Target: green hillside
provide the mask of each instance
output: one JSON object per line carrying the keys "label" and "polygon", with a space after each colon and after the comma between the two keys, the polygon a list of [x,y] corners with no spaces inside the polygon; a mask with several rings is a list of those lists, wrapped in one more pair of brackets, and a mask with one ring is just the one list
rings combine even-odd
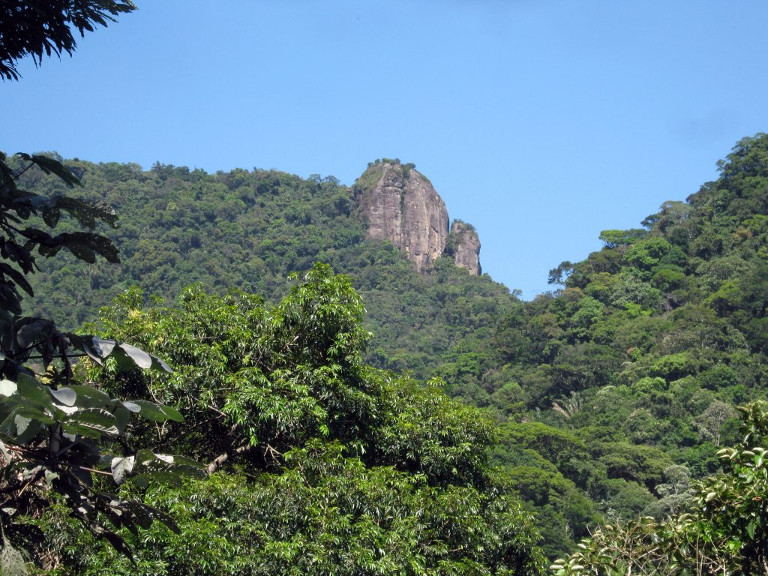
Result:
{"label": "green hillside", "polygon": [[[317,262],[329,263],[337,273],[348,274],[367,305],[366,327],[375,334],[368,357],[379,367],[411,371],[422,378],[433,374],[448,355],[460,353],[465,337],[488,334],[493,321],[515,302],[505,287],[485,278],[473,278],[446,258],[440,261],[428,275],[419,275],[400,252],[387,243],[367,241],[364,220],[356,205],[357,188],[341,185],[334,177],[302,179],[282,172],[258,170],[210,174],[160,164],[145,172],[135,165],[101,164],[73,161],[66,163],[82,177],[83,188],[72,191],[73,195],[106,202],[117,210],[119,228],[108,233],[120,250],[121,263],[88,265],[71,257],[63,267],[60,262],[43,263],[42,272],[33,277],[37,295],[32,312],[56,319],[60,325],[74,327],[96,318],[96,312],[128,287],[139,286],[148,294],[172,301],[186,286],[199,282],[209,290],[222,294],[234,288],[260,294],[273,303],[287,292],[289,273],[307,271]],[[55,177],[28,173],[21,181],[32,189],[54,193],[62,189]]]}
{"label": "green hillside", "polygon": [[[605,517],[626,518],[641,514],[661,517],[680,508],[692,481],[718,469],[717,449],[737,441],[738,419],[734,406],[765,397],[768,286],[766,209],[768,205],[768,136],[760,135],[742,140],[720,165],[721,177],[682,202],[667,202],[637,230],[601,232],[604,248],[578,264],[564,263],[551,272],[551,280],[562,288],[519,307],[498,324],[494,337],[499,355],[496,373],[505,375],[506,383],[490,394],[504,397],[493,405],[507,417],[509,453],[497,458],[517,476],[524,491],[553,482],[553,475],[540,472],[550,465],[587,496]],[[560,537],[566,538],[572,499],[564,498],[569,482],[552,490],[531,490],[528,500],[562,517]],[[535,473],[521,460],[520,451],[532,450],[544,460]]]}
{"label": "green hillside", "polygon": [[[84,264],[69,256],[43,263],[34,280],[34,312],[74,327],[97,318],[97,310],[132,286],[141,287],[102,313],[101,330],[139,344],[192,370],[207,358],[164,342],[164,322],[191,323],[198,306],[214,315],[239,307],[251,296],[223,296],[233,290],[262,295],[267,304],[246,304],[246,312],[257,310],[258,325],[274,322],[266,311],[291,295],[291,272],[307,272],[319,261],[348,276],[366,310],[353,313],[373,338],[353,349],[374,367],[408,372],[421,379],[437,376],[440,387],[450,395],[480,409],[491,426],[487,440],[469,439],[478,451],[484,443],[497,480],[517,493],[529,511],[537,515],[544,552],[551,557],[567,553],[595,522],[646,515],[661,518],[684,507],[696,480],[718,470],[717,450],[738,440],[737,405],[765,397],[768,344],[768,135],[743,139],[720,165],[721,176],[684,201],[668,201],[636,229],[602,231],[603,248],[580,263],[563,263],[549,274],[555,290],[524,303],[487,277],[473,277],[443,257],[423,276],[390,243],[367,240],[365,222],[356,205],[361,190],[344,186],[332,177],[303,179],[280,172],[256,170],[212,174],[159,164],[145,172],[138,166],[67,161],[85,185],[74,193],[115,206],[121,227],[108,233],[120,250],[122,264]],[[285,382],[259,384],[289,403],[284,408],[302,423],[285,444],[267,444],[279,454],[292,448],[304,450],[312,437],[342,442],[343,466],[360,466],[358,482],[365,483],[376,466],[394,466],[392,474],[425,471],[405,455],[391,456],[392,432],[365,433],[366,412],[356,413],[352,435],[322,419],[351,418],[294,396],[315,380],[290,379]],[[237,401],[204,394],[226,418],[261,418],[251,433],[260,443],[271,406],[261,395],[236,409]],[[339,381],[378,381],[374,404],[425,392],[409,383],[390,389],[380,381],[395,377],[373,371]],[[472,471],[474,464],[457,462],[447,476],[425,482],[495,491]],[[185,400],[190,392],[179,382],[149,389],[168,403],[194,411],[202,408]],[[24,185],[39,192],[55,193],[61,189],[55,178],[30,170],[21,178]],[[421,413],[416,419],[447,418],[460,405],[426,400],[437,412]],[[174,449],[193,452],[220,433],[202,428],[198,440],[173,444]],[[397,412],[408,405],[384,407],[406,438],[410,425]],[[196,455],[204,460],[214,457],[221,446]],[[174,492],[156,496],[167,508]],[[245,366],[220,368],[221,373],[251,369]],[[263,455],[256,465],[268,471],[270,465]],[[471,480],[452,480],[451,474],[470,475]],[[267,378],[277,368],[259,368]]]}

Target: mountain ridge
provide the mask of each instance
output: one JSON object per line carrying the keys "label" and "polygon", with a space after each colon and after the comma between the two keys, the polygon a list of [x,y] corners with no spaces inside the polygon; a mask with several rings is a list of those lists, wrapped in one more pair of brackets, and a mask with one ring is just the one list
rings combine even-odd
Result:
{"label": "mountain ridge", "polygon": [[[374,334],[365,356],[376,367],[409,372],[422,379],[436,376],[450,395],[488,411],[498,424],[494,461],[507,474],[528,505],[541,516],[549,556],[569,551],[591,522],[673,512],[687,483],[717,470],[719,446],[734,440],[738,423],[733,406],[766,397],[768,340],[768,135],[759,135],[741,140],[721,165],[721,176],[683,201],[666,202],[637,229],[602,231],[603,248],[577,263],[564,262],[550,273],[553,290],[525,303],[486,276],[473,276],[455,264],[450,232],[443,253],[420,272],[394,243],[368,238],[368,224],[358,208],[356,189],[341,185],[335,178],[301,178],[276,171],[244,170],[212,174],[159,164],[147,172],[135,165],[71,163],[83,173],[84,189],[77,192],[116,206],[123,226],[111,234],[124,257],[121,267],[79,266],[68,260],[56,269],[43,267],[34,282],[42,312],[79,321],[133,283],[171,303],[184,285],[200,281],[209,291],[223,293],[235,287],[275,300],[288,289],[290,273],[308,270],[319,260],[348,275],[368,308],[363,327]],[[43,174],[24,174],[40,190],[57,191]]]}

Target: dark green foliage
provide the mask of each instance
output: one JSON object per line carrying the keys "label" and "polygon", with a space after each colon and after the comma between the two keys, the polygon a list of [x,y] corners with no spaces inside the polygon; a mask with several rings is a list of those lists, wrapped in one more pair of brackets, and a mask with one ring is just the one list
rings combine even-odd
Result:
{"label": "dark green foliage", "polygon": [[[568,459],[553,458],[544,444],[526,440],[522,445],[542,456],[594,502],[607,517],[629,518],[640,512],[650,513],[665,502],[663,474],[673,465],[685,466],[696,478],[716,470],[715,453],[725,438],[733,439],[735,404],[765,397],[766,371],[765,343],[768,289],[765,260],[767,184],[765,164],[768,136],[761,135],[741,141],[721,167],[722,178],[706,185],[686,202],[669,202],[644,222],[647,230],[605,231],[600,235],[606,246],[580,263],[565,262],[551,272],[550,281],[564,285],[562,290],[510,308],[495,328],[494,338],[503,368],[491,364],[483,379],[499,388],[491,388],[489,398],[505,399],[497,407],[506,417],[535,419],[546,425],[566,430],[584,443],[589,456],[573,459],[590,465],[570,468]],[[535,474],[517,472],[523,495],[542,502]],[[508,445],[508,456],[496,456],[507,465],[527,466],[530,459]],[[516,424],[511,437],[518,440],[530,424]],[[579,454],[572,446],[564,452]]]}
{"label": "dark green foliage", "polygon": [[[89,374],[105,380],[105,388],[114,394],[140,390],[185,410],[186,425],[165,427],[160,439],[169,450],[185,451],[208,463],[215,480],[210,484],[191,483],[181,488],[160,488],[150,492],[150,503],[174,517],[181,533],[177,536],[161,529],[129,538],[144,572],[163,574],[229,573],[234,574],[374,574],[385,573],[424,574],[539,574],[542,557],[536,545],[538,538],[511,485],[491,472],[486,455],[492,432],[492,424],[479,410],[451,401],[434,382],[428,385],[365,365],[361,356],[370,335],[361,328],[362,304],[347,278],[333,275],[329,267],[320,264],[308,272],[275,307],[255,297],[237,292],[220,298],[193,287],[181,294],[178,307],[142,306],[141,295],[131,292],[104,313],[104,330],[132,339],[169,359],[176,371],[168,375],[114,374],[92,365]],[[69,557],[62,547],[56,551],[72,572],[89,574],[110,563],[117,574],[132,570],[107,549],[94,549],[92,554]],[[133,438],[154,437],[158,432],[148,427]]]}
{"label": "dark green foliage", "polygon": [[34,250],[44,257],[54,257],[62,247],[67,248],[75,258],[90,264],[95,263],[97,253],[113,264],[118,262],[117,250],[110,240],[97,233],[76,231],[61,233],[53,236],[37,227],[57,228],[63,212],[69,214],[82,226],[93,229],[99,220],[114,227],[117,219],[114,210],[104,204],[80,200],[58,193],[46,196],[19,187],[17,183],[26,171],[35,168],[70,188],[81,183],[77,177],[57,160],[46,156],[20,153],[10,160],[0,152],[0,254],[5,262],[0,262],[0,307],[5,313],[16,314],[21,313],[21,290],[32,296],[32,288],[26,276],[37,270]]}
{"label": "dark green foliage", "polygon": [[[198,282],[221,294],[234,287],[261,294],[274,303],[289,289],[288,274],[307,271],[318,261],[329,263],[335,270],[347,272],[368,308],[364,326],[375,335],[367,356],[376,366],[409,371],[422,378],[429,378],[468,334],[479,339],[515,300],[506,288],[485,277],[473,278],[447,258],[440,259],[428,275],[419,275],[402,254],[389,244],[367,240],[365,225],[357,211],[354,190],[341,185],[334,177],[302,179],[281,172],[257,170],[213,174],[158,164],[148,173],[133,165],[71,163],[72,169],[83,173],[84,196],[108,203],[121,213],[121,227],[110,234],[120,249],[121,265],[82,266],[74,260],[56,268],[44,268],[34,281],[40,295],[34,311],[73,324],[94,318],[94,312],[132,284],[143,287],[145,293],[173,298],[187,286]],[[55,182],[36,172],[24,174],[25,182],[39,190],[52,190]]]}
{"label": "dark green foliage", "polygon": [[[428,486],[423,479],[395,471],[389,467],[366,467],[357,459],[343,458],[341,446],[314,444],[303,450],[295,450],[281,475],[264,474],[254,476],[215,474],[208,482],[191,484],[182,489],[156,490],[151,495],[152,505],[169,509],[178,520],[181,532],[178,536],[158,529],[143,534],[136,546],[144,551],[139,562],[140,573],[164,574],[230,574],[237,575],[322,574],[368,575],[396,573],[418,575],[457,574],[541,574],[541,569],[532,562],[530,528],[515,499],[496,492],[482,494],[469,488],[453,487],[439,491]],[[72,558],[80,574],[98,574],[101,566],[108,565],[112,574],[134,574],[137,570],[105,548],[97,558]]]}
{"label": "dark green foliage", "polygon": [[[359,458],[366,465],[393,466],[402,473],[425,473],[435,485],[488,482],[486,473],[467,445],[486,441],[488,427],[471,428],[462,415],[456,428],[447,416],[436,429],[419,424],[428,420],[425,405],[448,415],[453,411],[435,387],[424,388],[398,376],[365,376],[366,369],[337,356],[345,341],[334,342],[325,327],[308,320],[320,312],[296,300],[274,307],[291,289],[290,272],[308,272],[318,260],[346,273],[368,309],[361,328],[362,304],[353,298],[345,303],[347,317],[322,307],[329,324],[351,326],[341,332],[376,367],[410,372],[420,378],[441,377],[449,395],[482,408],[503,427],[492,456],[527,502],[546,518],[547,553],[564,554],[596,519],[627,517],[671,508],[665,472],[682,465],[694,479],[715,471],[719,446],[734,439],[734,405],[765,397],[768,312],[766,181],[764,160],[768,137],[759,135],[742,141],[721,166],[722,176],[683,202],[667,202],[637,230],[602,232],[604,247],[581,262],[560,264],[549,278],[562,288],[524,304],[486,277],[471,277],[445,257],[420,276],[392,245],[366,240],[365,223],[357,212],[357,190],[380,178],[380,162],[372,164],[354,188],[346,188],[331,177],[302,179],[282,173],[256,170],[213,174],[158,164],[148,173],[133,165],[72,163],[83,175],[85,196],[119,206],[125,225],[116,232],[123,260],[119,268],[98,263],[85,274],[74,262],[59,270],[44,270],[40,284],[51,297],[41,307],[54,314],[66,302],[79,320],[93,317],[93,306],[135,283],[170,302],[189,282],[202,282],[208,292],[223,294],[234,287],[263,294],[269,304],[240,293],[215,306],[223,327],[207,317],[214,297],[195,289],[185,291],[179,306],[199,309],[197,322],[225,343],[213,354],[196,352],[196,339],[188,335],[189,364],[201,367],[184,374],[192,394],[182,381],[153,392],[162,400],[187,407],[195,423],[187,445],[196,454],[242,460],[263,469],[281,465],[281,455],[317,436],[343,443],[346,456]],[[170,341],[180,311],[141,311],[144,297],[131,292],[113,312],[124,330],[145,313],[157,321],[156,332],[139,323],[126,336]],[[226,333],[225,325],[240,326],[243,305],[251,322],[273,326],[269,342],[301,342],[282,364],[265,354],[267,340],[251,351]],[[248,386],[231,395],[205,392],[205,381],[232,368]],[[545,442],[527,438],[534,424],[579,440],[554,456]],[[51,180],[34,169],[24,174],[26,188],[51,189]],[[405,398],[399,407],[374,400],[388,394]],[[304,333],[324,343],[321,351],[308,348]],[[204,405],[221,411],[219,420],[206,419]],[[315,296],[339,297],[330,284]],[[451,446],[433,442],[450,429]],[[93,286],[103,288],[103,296],[83,298]],[[231,426],[241,427],[236,442],[229,435]],[[282,414],[279,422],[256,414]],[[135,396],[148,389],[137,379]],[[291,362],[308,369],[297,375]],[[358,382],[351,389],[338,382]]]}
{"label": "dark green foliage", "polygon": [[686,512],[658,520],[648,517],[621,524],[608,525],[598,530],[580,544],[580,549],[565,560],[558,560],[553,567],[556,574],[625,574],[629,573],[677,575],[698,574],[764,574],[768,563],[768,530],[766,526],[767,515],[765,494],[767,489],[766,458],[768,451],[765,447],[768,423],[768,415],[764,404],[756,403],[739,409],[742,414],[742,441],[734,447],[722,449],[718,454],[724,469],[717,474],[706,478],[683,498]]}
{"label": "dark green foliage", "polygon": [[83,36],[86,31],[93,31],[96,26],[105,26],[119,14],[134,11],[135,7],[131,1],[109,0],[47,0],[43,3],[20,0],[4,0],[0,6],[0,78],[7,80],[18,80],[20,76],[16,67],[16,61],[30,54],[36,64],[40,64],[44,56],[61,55],[63,51],[72,54],[76,46],[73,28]]}
{"label": "dark green foliage", "polygon": [[[45,156],[17,154],[18,161],[27,164],[18,171],[0,154],[0,252],[5,262],[0,265],[0,455],[0,531],[2,538],[2,573],[27,574],[16,545],[26,549],[36,562],[43,563],[43,533],[33,521],[54,504],[59,504],[95,537],[108,541],[115,549],[130,557],[131,551],[118,531],[124,529],[136,534],[139,528],[149,528],[156,519],[172,529],[177,529],[170,516],[133,498],[123,498],[107,492],[94,475],[110,476],[114,487],[130,481],[145,488],[154,479],[177,479],[183,474],[203,474],[194,461],[167,455],[159,455],[145,449],[129,450],[126,444],[134,414],[153,422],[184,421],[178,410],[143,400],[123,401],[79,380],[73,372],[73,357],[87,357],[99,365],[109,364],[112,370],[160,368],[171,371],[163,361],[132,345],[59,331],[51,320],[21,316],[19,287],[31,297],[33,292],[25,277],[36,270],[34,250],[44,257],[53,257],[64,246],[78,259],[92,264],[96,251],[112,261],[117,261],[116,249],[109,240],[96,233],[74,231],[53,236],[33,226],[39,218],[45,227],[56,228],[63,210],[75,218],[80,225],[93,229],[98,219],[114,225],[116,217],[110,208],[61,195],[46,197],[18,188],[19,176],[33,167],[56,177],[68,187],[80,183],[76,176],[57,160]],[[49,536],[58,530],[47,525]]]}

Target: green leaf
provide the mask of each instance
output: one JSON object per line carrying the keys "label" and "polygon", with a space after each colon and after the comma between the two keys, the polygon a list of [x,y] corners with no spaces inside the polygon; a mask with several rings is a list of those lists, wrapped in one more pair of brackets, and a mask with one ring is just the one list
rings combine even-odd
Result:
{"label": "green leaf", "polygon": [[118,263],[120,262],[117,248],[111,240],[103,236],[97,234],[81,232],[76,232],[72,233],[62,233],[54,238],[55,241],[68,249],[77,257],[89,263],[95,263],[95,255],[98,254],[111,263]]}
{"label": "green leaf", "polygon": [[141,410],[141,406],[133,402],[129,401],[123,401],[121,404],[128,410],[133,413],[139,413]]}
{"label": "green leaf", "polygon": [[55,390],[50,388],[48,388],[51,395],[60,403],[66,406],[74,406],[77,399],[77,393],[71,388],[67,387],[63,387]]}
{"label": "green leaf", "polygon": [[117,457],[112,459],[111,465],[111,469],[114,481],[119,485],[125,481],[126,476],[130,474],[133,469],[135,460],[135,456],[129,456],[127,457]]}
{"label": "green leaf", "polygon": [[55,228],[60,220],[61,213],[58,208],[48,208],[43,210],[42,216],[45,223],[51,228]]}
{"label": "green leaf", "polygon": [[169,373],[174,373],[168,364],[161,359],[135,346],[125,343],[118,344],[116,341],[101,339],[93,336],[92,341],[93,345],[90,352],[84,344],[83,349],[90,355],[92,352],[98,362],[114,354],[119,366],[128,369],[136,366],[142,369],[147,369],[159,367],[163,370]]}
{"label": "green leaf", "polygon": [[133,362],[139,367],[143,369],[149,369],[152,365],[152,357],[146,352],[132,345],[123,343],[120,347]]}
{"label": "green leaf", "polygon": [[50,337],[52,330],[54,330],[53,324],[50,320],[36,319],[21,326],[17,331],[16,337],[20,347],[25,348],[29,347],[46,337]]}
{"label": "green leaf", "polygon": [[43,426],[38,420],[21,415],[15,414],[12,421],[13,431],[9,434],[17,444],[24,445],[36,437],[43,428]]}
{"label": "green leaf", "polygon": [[755,529],[756,529],[756,525],[754,520],[752,520],[746,525],[746,530],[750,538],[750,539],[754,539]]}
{"label": "green leaf", "polygon": [[111,404],[113,400],[108,394],[92,386],[84,385],[73,385],[68,388],[76,392],[78,400],[78,405],[90,408],[105,407]]}
{"label": "green leaf", "polygon": [[177,482],[184,477],[205,478],[206,474],[204,467],[198,462],[185,457],[162,454],[156,454],[148,450],[142,449],[137,452],[133,473],[136,475],[131,477],[131,482],[140,487],[146,486],[152,481]]}
{"label": "green leaf", "polygon": [[31,377],[20,372],[17,383],[19,396],[25,401],[34,403],[41,406],[48,407],[52,407],[53,403],[50,396],[48,387],[44,386]]}
{"label": "green leaf", "polygon": [[37,165],[47,174],[52,173],[60,178],[68,187],[73,187],[80,184],[80,180],[66,167],[61,162],[49,157],[41,155],[30,155],[21,153],[19,156],[26,160],[30,161]]}
{"label": "green leaf", "polygon": [[97,337],[93,337],[93,348],[96,353],[102,359],[106,359],[112,352],[117,344],[115,340],[101,339]]}
{"label": "green leaf", "polygon": [[132,401],[132,402],[141,408],[140,415],[150,420],[161,423],[170,420],[177,422],[183,422],[183,417],[179,411],[171,407],[159,405],[149,401],[136,399]]}
{"label": "green leaf", "polygon": [[106,410],[95,408],[86,408],[71,414],[65,423],[68,425],[72,424],[77,426],[86,427],[110,436],[115,436],[120,433],[117,427],[117,420],[115,416]]}
{"label": "green leaf", "polygon": [[54,198],[56,209],[64,210],[77,219],[80,224],[89,228],[93,229],[96,225],[97,220],[103,221],[112,227],[116,228],[117,215],[113,207],[103,203],[95,203],[64,196],[59,196]]}
{"label": "green leaf", "polygon": [[0,274],[4,274],[10,277],[15,284],[24,290],[28,295],[33,296],[33,291],[31,286],[28,282],[23,274],[9,265],[4,263],[0,263]]}
{"label": "green leaf", "polygon": [[23,404],[16,407],[12,413],[13,414],[26,418],[30,418],[45,425],[52,425],[57,423],[57,420],[46,410],[40,407],[33,405],[25,405]]}
{"label": "green leaf", "polygon": [[115,434],[107,434],[101,429],[88,424],[85,424],[74,421],[66,421],[62,423],[62,428],[64,432],[70,434],[98,440],[102,439],[105,435],[108,436],[117,435]]}
{"label": "green leaf", "polygon": [[121,403],[120,405],[116,407],[114,411],[114,415],[116,420],[115,425],[119,433],[119,434],[123,434],[127,428],[130,423],[131,417],[131,411],[128,409]]}

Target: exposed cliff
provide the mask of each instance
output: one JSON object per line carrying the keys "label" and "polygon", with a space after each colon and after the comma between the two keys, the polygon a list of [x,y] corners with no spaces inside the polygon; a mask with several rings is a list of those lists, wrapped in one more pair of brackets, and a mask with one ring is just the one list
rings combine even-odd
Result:
{"label": "exposed cliff", "polygon": [[481,246],[476,230],[472,225],[459,220],[454,220],[451,227],[446,247],[446,254],[452,256],[456,265],[467,269],[471,275],[478,275],[482,274],[482,270],[479,260],[479,254]]}
{"label": "exposed cliff", "polygon": [[449,225],[448,214],[444,203],[431,184],[422,174],[407,165],[392,163],[376,163],[368,168],[358,181],[363,192],[360,202],[369,224],[368,235],[372,239],[389,240],[411,260],[419,271],[423,271],[443,253],[447,241]]}
{"label": "exposed cliff", "polygon": [[[355,184],[360,194],[359,200],[360,206],[368,221],[368,237],[373,239],[388,240],[407,255],[419,271],[423,271],[445,252],[449,241],[449,218],[445,204],[428,179],[415,169],[412,164],[401,164],[396,160],[384,160],[371,164]],[[450,252],[457,265],[468,269],[471,275],[480,274],[479,254],[480,244],[474,229],[469,225],[459,222],[456,231],[456,239],[452,244]]]}

